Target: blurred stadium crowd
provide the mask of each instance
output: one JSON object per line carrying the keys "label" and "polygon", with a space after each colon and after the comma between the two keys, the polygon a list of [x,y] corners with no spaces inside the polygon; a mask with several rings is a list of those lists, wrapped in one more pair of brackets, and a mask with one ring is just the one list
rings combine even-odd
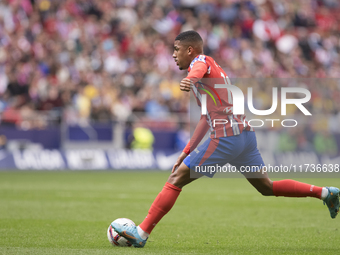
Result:
{"label": "blurred stadium crowd", "polygon": [[[204,51],[219,63],[230,77],[245,78],[340,78],[340,14],[340,3],[336,0],[311,0],[307,1],[279,0],[160,0],[118,0],[114,1],[96,0],[1,0],[0,5],[0,98],[1,124],[14,125],[23,129],[46,128],[50,119],[72,123],[94,121],[127,121],[133,113],[143,112],[149,120],[165,121],[187,115],[189,94],[180,92],[178,85],[185,73],[178,70],[172,58],[173,40],[181,31],[194,29],[200,33],[204,41]],[[310,89],[312,93],[311,107],[322,114],[327,123],[322,126],[324,131],[339,132],[337,128],[340,118],[340,83],[330,82],[330,86],[321,84]],[[263,96],[259,105],[271,106],[271,97]]]}

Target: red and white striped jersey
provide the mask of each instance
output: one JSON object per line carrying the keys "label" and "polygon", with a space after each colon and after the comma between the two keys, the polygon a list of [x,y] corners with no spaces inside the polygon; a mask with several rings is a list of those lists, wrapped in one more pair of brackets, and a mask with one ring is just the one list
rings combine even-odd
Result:
{"label": "red and white striped jersey", "polygon": [[192,86],[192,90],[199,106],[201,107],[202,99],[202,95],[206,94],[206,103],[207,109],[206,114],[206,118],[211,134],[211,138],[227,137],[241,134],[243,130],[254,131],[252,127],[247,123],[245,115],[232,115],[233,99],[232,94],[230,90],[225,88],[215,88],[214,84],[231,84],[227,75],[221,67],[211,57],[204,55],[198,55],[191,63],[188,69],[188,74],[187,78],[194,82],[194,86]]}

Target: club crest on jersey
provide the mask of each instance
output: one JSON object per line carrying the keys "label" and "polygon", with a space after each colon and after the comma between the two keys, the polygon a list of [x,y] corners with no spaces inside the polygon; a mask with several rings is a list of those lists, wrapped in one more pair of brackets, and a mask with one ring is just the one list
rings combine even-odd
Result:
{"label": "club crest on jersey", "polygon": [[191,69],[196,61],[200,61],[206,63],[206,56],[202,55],[197,56],[191,63],[190,66]]}

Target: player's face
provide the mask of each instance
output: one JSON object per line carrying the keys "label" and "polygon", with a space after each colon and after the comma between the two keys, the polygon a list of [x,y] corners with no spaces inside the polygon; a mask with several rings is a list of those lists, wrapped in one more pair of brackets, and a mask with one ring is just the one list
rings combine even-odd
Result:
{"label": "player's face", "polygon": [[189,46],[181,44],[179,40],[176,40],[174,43],[174,48],[173,57],[180,70],[187,69],[189,66],[191,61],[190,59],[190,55]]}

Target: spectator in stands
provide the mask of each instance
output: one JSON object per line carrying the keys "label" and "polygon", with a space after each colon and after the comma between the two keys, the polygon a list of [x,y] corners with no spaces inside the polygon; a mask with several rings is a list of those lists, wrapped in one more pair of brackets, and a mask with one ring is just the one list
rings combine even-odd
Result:
{"label": "spectator in stands", "polygon": [[[188,95],[178,92],[174,86],[183,74],[178,71],[171,56],[173,38],[181,31],[194,29],[200,33],[205,42],[204,51],[222,65],[230,77],[243,78],[336,78],[340,77],[340,50],[338,36],[340,24],[339,14],[340,6],[338,1],[323,0],[299,1],[270,0],[264,1],[205,1],[185,0],[149,1],[61,0],[17,1],[5,0],[0,3],[0,110],[2,114],[2,123],[11,123],[19,127],[34,128],[38,125],[21,125],[23,111],[27,123],[28,114],[39,120],[40,129],[52,123],[53,115],[42,112],[62,108],[61,116],[69,123],[88,122],[90,118],[101,121],[126,120],[132,114],[143,112],[154,122],[172,119],[171,113],[184,113],[188,111]],[[320,113],[333,128],[339,119],[340,95],[338,86],[330,80],[324,80],[322,84],[306,84],[312,95],[309,106],[315,114]],[[264,107],[271,106],[266,88],[259,87],[263,92],[257,103]]]}
{"label": "spectator in stands", "polygon": [[278,148],[280,152],[292,152],[296,150],[297,148],[297,138],[295,132],[291,130],[287,131],[283,131],[280,133],[279,138]]}
{"label": "spectator in stands", "polygon": [[338,147],[334,136],[327,131],[324,131],[320,132],[315,133],[314,142],[315,151],[321,155],[335,156],[338,155]]}
{"label": "spectator in stands", "polygon": [[153,144],[155,139],[153,134],[151,130],[146,127],[144,127],[140,124],[139,123],[135,123],[133,128],[132,133],[129,138],[129,142],[128,146],[130,149],[137,150],[152,150],[153,148]]}

